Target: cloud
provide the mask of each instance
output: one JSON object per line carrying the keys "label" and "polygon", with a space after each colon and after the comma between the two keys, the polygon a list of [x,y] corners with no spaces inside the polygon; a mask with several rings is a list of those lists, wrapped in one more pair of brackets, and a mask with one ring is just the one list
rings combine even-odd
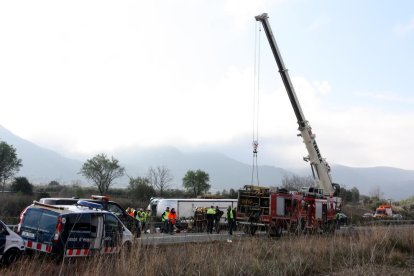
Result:
{"label": "cloud", "polygon": [[397,24],[394,28],[394,33],[398,34],[399,35],[404,35],[410,33],[414,31],[414,18],[412,19],[410,19],[407,23],[403,24]]}
{"label": "cloud", "polygon": [[331,19],[328,17],[318,17],[308,26],[308,30],[312,32],[316,32],[321,31],[324,27],[329,25],[331,23]]}
{"label": "cloud", "polygon": [[402,103],[407,104],[414,103],[414,98],[412,97],[403,97],[395,93],[391,92],[384,92],[378,91],[380,92],[369,92],[357,93],[357,95],[371,99],[392,103]]}

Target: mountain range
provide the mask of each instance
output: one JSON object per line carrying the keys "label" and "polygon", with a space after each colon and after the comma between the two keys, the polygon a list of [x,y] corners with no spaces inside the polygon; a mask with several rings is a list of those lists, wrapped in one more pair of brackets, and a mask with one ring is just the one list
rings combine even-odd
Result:
{"label": "mountain range", "polygon": [[[152,148],[138,149],[117,152],[114,155],[126,169],[127,175],[135,177],[145,175],[149,167],[164,166],[169,169],[173,177],[172,186],[176,188],[181,187],[181,180],[187,171],[199,169],[209,173],[212,190],[220,190],[233,188],[238,189],[245,185],[252,184],[252,166],[238,161],[218,152],[211,151],[190,153],[181,151],[173,147],[156,147]],[[0,140],[4,141],[16,148],[18,157],[22,159],[23,166],[18,174],[26,177],[34,184],[47,183],[54,179],[63,184],[78,183],[88,183],[78,172],[85,161],[66,157],[59,153],[39,146],[19,137],[0,125]],[[357,168],[340,165],[332,165],[332,175],[333,181],[348,188],[357,187],[361,194],[369,195],[374,189],[379,188],[385,198],[397,200],[409,197],[414,195],[414,170],[405,170],[397,168],[384,167]],[[284,176],[293,175],[292,171],[272,166],[258,166],[259,184],[265,186],[279,186]],[[125,177],[117,180],[115,185],[119,187],[126,187],[129,179]],[[310,175],[310,169],[295,173],[304,176]]]}

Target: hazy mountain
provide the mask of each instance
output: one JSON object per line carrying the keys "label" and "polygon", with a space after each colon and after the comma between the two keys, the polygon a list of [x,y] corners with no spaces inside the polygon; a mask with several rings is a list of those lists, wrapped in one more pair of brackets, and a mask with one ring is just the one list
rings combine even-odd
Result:
{"label": "hazy mountain", "polygon": [[52,180],[57,180],[61,182],[67,182],[83,178],[77,173],[82,165],[81,161],[66,158],[55,152],[41,147],[19,137],[0,125],[0,140],[4,141],[11,145],[16,149],[18,156],[22,161],[23,165],[18,175],[27,177],[30,181],[35,183],[51,181]]}
{"label": "hazy mountain", "polygon": [[[245,185],[252,184],[251,176],[252,174],[252,166],[237,161],[219,153],[213,152],[184,153],[172,147],[160,147],[147,149],[137,150],[133,152],[117,154],[117,158],[125,163],[127,171],[133,176],[144,175],[150,166],[165,166],[170,169],[174,179],[174,183],[177,187],[181,186],[182,179],[188,170],[195,170],[200,169],[209,173],[212,188],[223,190],[221,189],[239,188]],[[259,180],[261,185],[272,186],[279,185],[283,175],[291,173],[283,169],[269,166],[259,166]]]}
{"label": "hazy mountain", "polygon": [[[208,152],[185,153],[173,147],[159,147],[155,148],[137,149],[115,153],[114,155],[126,169],[129,176],[145,176],[149,167],[166,166],[174,178],[172,185],[176,188],[181,188],[182,179],[187,171],[200,169],[209,173],[212,190],[218,190],[234,188],[236,189],[252,183],[252,166],[240,162],[212,150]],[[63,183],[70,183],[75,180],[80,180],[84,183],[87,183],[78,173],[84,161],[69,159],[55,152],[38,146],[15,135],[0,125],[0,139],[14,146],[17,150],[18,155],[23,161],[23,166],[19,174],[27,177],[32,183],[46,183],[52,180],[57,180]],[[379,187],[386,198],[400,199],[414,195],[414,171],[387,167],[361,168],[355,168],[338,165],[333,165],[332,170],[332,176],[334,181],[348,188],[357,187],[362,194],[368,195],[375,187]],[[259,177],[260,185],[267,186],[280,186],[282,176],[291,174],[290,171],[270,166],[259,166]],[[129,178],[118,179],[116,186],[126,186]],[[299,175],[310,175],[310,168],[305,168],[299,172]]]}
{"label": "hazy mountain", "polygon": [[357,168],[353,168],[339,165],[332,166],[332,177],[334,181],[342,185],[344,185],[348,188],[357,187],[362,194],[369,195],[375,187],[379,187],[384,194],[384,196],[388,198],[399,199],[414,195],[414,171],[388,167]]}

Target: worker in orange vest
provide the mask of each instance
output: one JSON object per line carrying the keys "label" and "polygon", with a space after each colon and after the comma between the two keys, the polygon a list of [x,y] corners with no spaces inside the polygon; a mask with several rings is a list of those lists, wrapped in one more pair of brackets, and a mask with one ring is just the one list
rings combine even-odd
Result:
{"label": "worker in orange vest", "polygon": [[177,215],[175,211],[175,208],[172,208],[168,215],[169,229],[170,234],[172,235],[174,231],[174,226],[176,222]]}

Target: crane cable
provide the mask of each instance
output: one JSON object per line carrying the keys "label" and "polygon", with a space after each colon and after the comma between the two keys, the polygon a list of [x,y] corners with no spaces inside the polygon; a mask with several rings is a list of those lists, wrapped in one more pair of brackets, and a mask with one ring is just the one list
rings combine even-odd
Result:
{"label": "crane cable", "polygon": [[253,127],[252,136],[253,158],[251,184],[254,185],[256,180],[257,186],[260,186],[258,164],[257,157],[259,141],[258,137],[259,135],[259,105],[260,71],[260,42],[261,26],[260,22],[256,22],[255,35],[254,58],[254,71],[253,94]]}

